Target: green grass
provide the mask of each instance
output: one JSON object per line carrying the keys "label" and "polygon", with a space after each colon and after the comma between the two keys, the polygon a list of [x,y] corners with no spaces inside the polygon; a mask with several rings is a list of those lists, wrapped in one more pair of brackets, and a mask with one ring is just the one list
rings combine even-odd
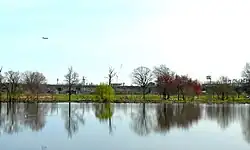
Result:
{"label": "green grass", "polygon": [[[232,96],[229,96],[229,99],[224,100],[216,99],[218,97],[214,97],[211,101],[208,100],[208,96],[206,95],[202,95],[195,99],[194,98],[190,96],[186,96],[186,100],[182,100],[182,99],[181,95],[179,101],[176,95],[172,96],[169,100],[162,100],[159,95],[153,95],[151,94],[146,96],[144,101],[142,95],[115,95],[115,100],[110,101],[110,102],[117,103],[250,103],[250,100],[245,98],[242,96],[239,98],[235,97],[234,100]],[[53,95],[46,95],[51,97],[51,98],[45,98],[38,100],[33,99],[31,100],[21,99],[15,100],[13,101],[20,102],[69,102],[67,94],[54,94],[52,100],[52,96]],[[105,101],[99,99],[96,95],[86,94],[82,94],[74,95],[74,93],[71,97],[71,102],[93,102],[100,103]],[[2,96],[2,98],[0,101],[5,102],[7,101],[5,97]],[[39,95],[42,96],[44,95]]]}
{"label": "green grass", "polygon": [[[143,101],[142,95],[115,95],[115,100],[110,101],[113,102],[122,103],[133,102],[133,103],[140,102],[158,102],[162,101],[158,95],[146,95],[146,99],[144,100]],[[96,95],[84,94],[80,94],[76,95],[72,95],[71,97],[71,100],[75,102],[79,101],[90,102],[103,102],[103,101],[99,99]],[[58,94],[54,95],[56,101],[68,101],[68,95],[66,94]]]}

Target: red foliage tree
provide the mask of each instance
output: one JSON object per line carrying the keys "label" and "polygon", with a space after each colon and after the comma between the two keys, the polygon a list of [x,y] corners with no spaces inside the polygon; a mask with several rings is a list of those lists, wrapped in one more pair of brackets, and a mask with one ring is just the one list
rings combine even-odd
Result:
{"label": "red foliage tree", "polygon": [[[165,74],[167,75],[162,75],[157,77],[157,81],[156,81],[158,88],[160,91],[160,93],[162,93],[164,99],[169,99],[170,98],[170,94],[173,88],[173,85],[174,77],[170,75]],[[166,97],[167,95],[167,98]]]}
{"label": "red foliage tree", "polygon": [[187,76],[176,76],[175,79],[174,84],[175,82],[175,86],[177,90],[178,99],[179,101],[179,96],[182,95],[183,100],[185,100],[185,96],[186,94],[191,95],[196,94],[198,97],[201,93],[201,86],[197,80],[193,80]]}
{"label": "red foliage tree", "polygon": [[194,81],[193,82],[193,88],[197,96],[199,96],[202,92],[202,87],[200,83],[196,80]]}
{"label": "red foliage tree", "polygon": [[[159,91],[163,96],[164,100],[165,99],[169,99],[171,94],[174,93],[178,95],[178,101],[180,97],[180,95],[182,95],[182,99],[185,100],[185,96],[186,94],[190,95],[194,95],[199,96],[201,93],[201,85],[197,80],[193,80],[187,76],[172,75],[168,74],[164,74],[160,76],[158,76],[156,81]],[[167,98],[166,97],[167,95]]]}

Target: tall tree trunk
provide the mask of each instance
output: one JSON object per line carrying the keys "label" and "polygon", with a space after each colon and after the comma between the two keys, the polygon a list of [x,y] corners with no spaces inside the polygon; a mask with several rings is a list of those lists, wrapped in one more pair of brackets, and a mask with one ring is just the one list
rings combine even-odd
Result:
{"label": "tall tree trunk", "polygon": [[181,89],[181,93],[183,101],[184,100],[186,100],[185,97],[185,95],[183,89]]}
{"label": "tall tree trunk", "polygon": [[167,96],[166,92],[166,88],[164,88],[163,91],[163,100],[166,100],[166,94]]}
{"label": "tall tree trunk", "polygon": [[144,86],[142,90],[143,90],[143,100],[145,100],[145,90],[146,90]]}
{"label": "tall tree trunk", "polygon": [[177,96],[179,102],[180,96],[180,89],[178,84],[177,89]]}
{"label": "tall tree trunk", "polygon": [[170,94],[171,93],[167,92],[167,100],[171,99],[170,98]]}
{"label": "tall tree trunk", "polygon": [[226,99],[225,98],[225,94],[226,93],[222,92],[222,100]]}
{"label": "tall tree trunk", "polygon": [[68,90],[69,94],[68,92],[69,96],[69,101],[71,101],[71,85],[69,85],[69,92]]}
{"label": "tall tree trunk", "polygon": [[113,78],[109,77],[109,86],[111,86],[111,79]]}

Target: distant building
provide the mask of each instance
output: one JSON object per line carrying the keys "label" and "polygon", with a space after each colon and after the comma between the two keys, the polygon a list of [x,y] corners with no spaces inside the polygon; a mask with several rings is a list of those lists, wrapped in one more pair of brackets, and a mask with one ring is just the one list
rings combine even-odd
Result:
{"label": "distant building", "polygon": [[[141,93],[141,88],[138,86],[126,86],[122,83],[113,83],[112,85],[116,93],[132,94]],[[80,84],[78,85],[73,85],[72,90],[76,91],[76,93],[85,93],[87,94],[94,93],[96,88],[99,85],[84,85]],[[56,85],[49,84],[48,86],[47,84],[47,91],[43,91],[45,92],[52,91],[55,93],[67,93],[68,89],[68,86],[64,84],[60,84]],[[156,88],[155,88],[151,86],[150,88],[153,88],[150,90],[155,91]]]}
{"label": "distant building", "polygon": [[124,84],[122,83],[111,83],[111,86],[122,86]]}

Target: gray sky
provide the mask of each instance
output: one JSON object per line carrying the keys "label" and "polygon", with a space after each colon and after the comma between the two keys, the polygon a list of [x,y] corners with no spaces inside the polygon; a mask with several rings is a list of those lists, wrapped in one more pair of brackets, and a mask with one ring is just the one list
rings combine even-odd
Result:
{"label": "gray sky", "polygon": [[[178,74],[187,74],[191,77],[203,81],[209,73],[214,80],[223,74],[232,78],[240,78],[242,70],[246,62],[250,60],[250,0],[244,0],[143,0],[70,0],[61,1],[57,0],[45,0],[41,1],[35,0],[0,0],[0,14],[1,22],[0,35],[1,45],[0,43],[1,54],[0,65],[4,66],[4,71],[10,69],[22,71],[31,70],[43,72],[46,76],[49,83],[56,83],[56,77],[62,82],[67,71],[67,67],[72,65],[75,70],[82,76],[87,76],[87,82],[99,83],[104,81],[110,65],[116,68],[120,78],[113,80],[119,82],[131,83],[130,75],[132,70],[141,65],[151,68],[156,65],[164,64]],[[42,40],[41,36],[48,36],[50,40]]]}

